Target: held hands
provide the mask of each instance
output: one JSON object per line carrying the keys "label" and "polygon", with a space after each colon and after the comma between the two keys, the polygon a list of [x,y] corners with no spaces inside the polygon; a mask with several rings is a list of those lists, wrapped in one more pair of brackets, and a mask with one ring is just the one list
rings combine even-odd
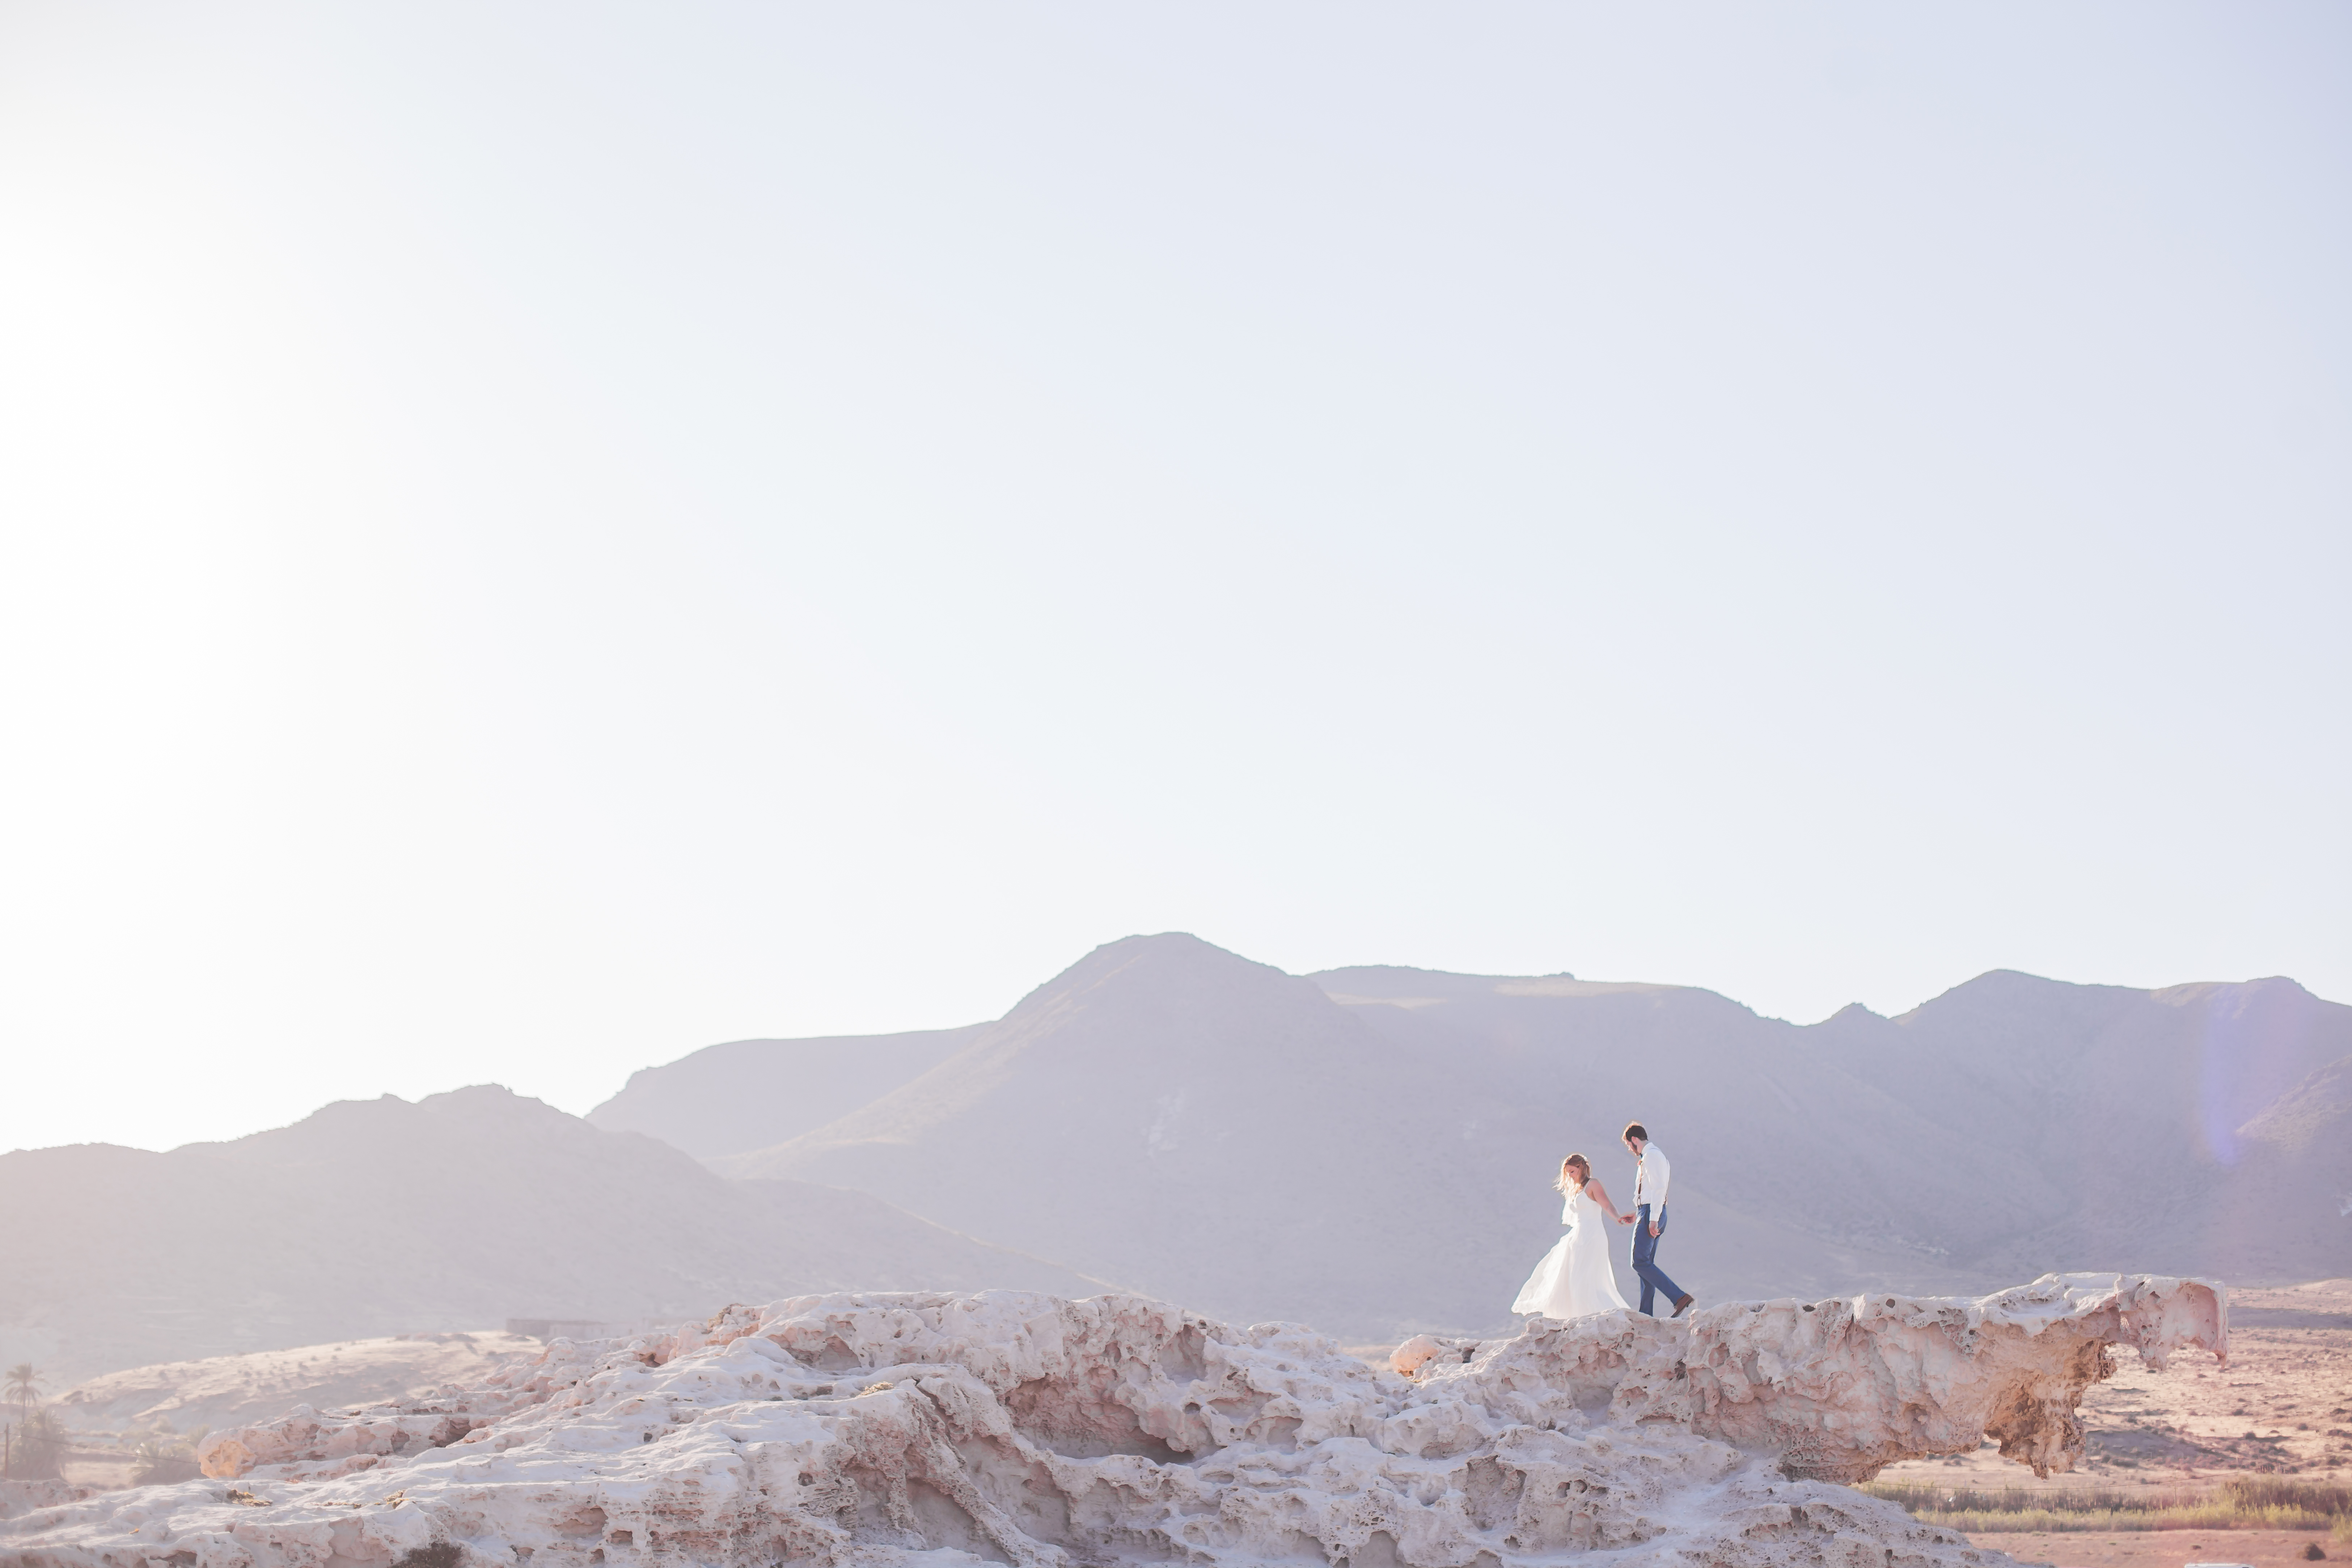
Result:
{"label": "held hands", "polygon": [[1617,1216],[1619,1224],[1632,1226],[1636,1221],[1636,1215],[1633,1214],[1623,1214]]}

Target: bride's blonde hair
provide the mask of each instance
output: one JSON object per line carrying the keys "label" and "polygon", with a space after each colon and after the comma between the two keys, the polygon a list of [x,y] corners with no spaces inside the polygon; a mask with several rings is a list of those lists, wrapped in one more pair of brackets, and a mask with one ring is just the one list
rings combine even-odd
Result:
{"label": "bride's blonde hair", "polygon": [[[1560,1173],[1555,1183],[1556,1190],[1567,1194],[1580,1190],[1591,1179],[1591,1167],[1589,1160],[1580,1153],[1572,1153],[1563,1161]],[[1571,1185],[1570,1175],[1571,1167],[1581,1173]]]}

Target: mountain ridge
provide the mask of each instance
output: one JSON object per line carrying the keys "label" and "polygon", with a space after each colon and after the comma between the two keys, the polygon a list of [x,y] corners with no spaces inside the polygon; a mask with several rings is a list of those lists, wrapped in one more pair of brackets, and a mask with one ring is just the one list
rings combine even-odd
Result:
{"label": "mountain ridge", "polygon": [[1287,1317],[1359,1339],[1504,1328],[1511,1289],[1557,1232],[1557,1162],[1580,1148],[1621,1202],[1632,1190],[1617,1129],[1642,1119],[1675,1161],[1668,1269],[1703,1298],[1842,1294],[1870,1286],[1962,1294],[2053,1270],[2106,1268],[2277,1279],[2352,1274],[2352,1011],[2278,976],[2136,990],[1990,970],[1890,1019],[1855,1003],[1811,1026],[1769,1018],[1705,987],[1360,965],[1295,976],[1181,932],[1102,943],[990,1023],[890,1036],[725,1043],[639,1072],[584,1121],[488,1085],[424,1099],[338,1101],[289,1126],[160,1153],[95,1143],[0,1155],[0,1256],[28,1261],[0,1275],[0,1353],[72,1377],[131,1364],[548,1314],[632,1321],[814,1289],[1033,1287],[1084,1295],[1112,1280],[1242,1322]]}
{"label": "mountain ridge", "polygon": [[[1540,1186],[1569,1146],[1589,1152],[1612,1192],[1625,1183],[1614,1133],[1628,1120],[1644,1120],[1676,1160],[1677,1274],[1742,1294],[1847,1289],[1856,1281],[1921,1289],[1972,1289],[2061,1268],[2221,1268],[2273,1275],[2308,1257],[2312,1272],[2345,1272],[2352,1249],[2306,1215],[2275,1236],[2242,1221],[2257,1173],[2242,1173],[2237,1129],[2327,1058],[2326,1041],[2352,1051],[2352,1012],[2286,981],[2199,982],[2151,990],[2065,983],[2011,970],[1989,971],[1890,1019],[1853,1004],[1813,1026],[1772,1019],[1705,987],[1539,976],[1475,976],[1390,965],[1352,966],[1295,978],[1178,932],[1105,943],[921,1077],[845,1118],[775,1144],[710,1159],[732,1175],[788,1172],[880,1192],[921,1213],[942,1184],[918,1146],[976,1108],[997,1101],[1030,1033],[1077,1026],[1153,952],[1314,986],[1381,1043],[1356,1038],[1354,1069],[1411,1086],[1415,1127],[1383,1134],[1419,1152],[1470,1139],[1415,1191],[1384,1186],[1393,1153],[1333,1155],[1353,1189],[1387,1194],[1370,1209],[1407,1227],[1452,1233],[1423,1259],[1465,1274],[1462,1289],[1433,1289],[1378,1225],[1320,1212],[1312,1229],[1347,1235],[1319,1267],[1340,1269],[1351,1251],[1390,1254],[1388,1311],[1244,1280],[1208,1255],[1136,1281],[1165,1291],[1171,1274],[1203,1305],[1244,1318],[1254,1309],[1220,1297],[1271,1291],[1269,1309],[1365,1335],[1419,1326],[1491,1327],[1519,1256],[1544,1235]],[[1012,1188],[983,1196],[984,1181],[955,1197],[950,1222],[1059,1256],[1094,1259],[1107,1237],[1056,1232]],[[1166,1131],[1143,1108],[1167,1100],[1186,1063],[1153,1093],[1101,1086],[1079,1116],[1129,1118],[1128,1137],[1146,1144]],[[1257,1203],[1315,1210],[1303,1181],[1267,1178],[1253,1189],[1195,1195],[1237,1211]],[[1174,1003],[1139,994],[1118,1031],[1139,1043]],[[1377,1099],[1333,1075],[1334,1114],[1372,1123]],[[997,1118],[1008,1142],[1051,1142],[1053,1116]],[[1142,1214],[1158,1188],[1138,1169],[1115,1202]],[[1097,1271],[1142,1266],[1129,1246]],[[1041,1102],[1073,1091],[1040,1084]]]}
{"label": "mountain ridge", "polygon": [[336,1102],[286,1128],[162,1153],[84,1144],[0,1155],[0,1358],[35,1361],[63,1382],[131,1366],[396,1333],[476,1328],[530,1314],[625,1322],[707,1314],[730,1300],[765,1300],[821,1289],[1029,1288],[1090,1295],[1107,1282],[943,1227],[868,1194],[793,1181],[729,1182],[674,1147],[642,1133],[608,1131],[496,1086],[477,1086],[410,1102],[394,1098]]}

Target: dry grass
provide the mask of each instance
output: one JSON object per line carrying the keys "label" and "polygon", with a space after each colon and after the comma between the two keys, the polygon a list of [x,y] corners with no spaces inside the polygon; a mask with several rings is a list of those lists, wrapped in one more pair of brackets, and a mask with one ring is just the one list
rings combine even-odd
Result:
{"label": "dry grass", "polygon": [[2352,1542],[2352,1487],[2266,1477],[2228,1480],[2210,1489],[2170,1489],[2135,1493],[2084,1489],[2061,1491],[2019,1489],[1979,1489],[1912,1483],[1869,1483],[1859,1489],[1898,1504],[1924,1522],[1966,1532],[2259,1529],[2330,1531],[2339,1542]]}

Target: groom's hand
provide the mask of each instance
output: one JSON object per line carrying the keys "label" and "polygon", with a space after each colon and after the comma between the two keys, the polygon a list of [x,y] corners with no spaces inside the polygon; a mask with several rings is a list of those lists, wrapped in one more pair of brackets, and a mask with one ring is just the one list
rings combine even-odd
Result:
{"label": "groom's hand", "polygon": [[1660,1234],[1660,1223],[1654,1220],[1648,1226],[1649,1233],[1655,1239]]}

